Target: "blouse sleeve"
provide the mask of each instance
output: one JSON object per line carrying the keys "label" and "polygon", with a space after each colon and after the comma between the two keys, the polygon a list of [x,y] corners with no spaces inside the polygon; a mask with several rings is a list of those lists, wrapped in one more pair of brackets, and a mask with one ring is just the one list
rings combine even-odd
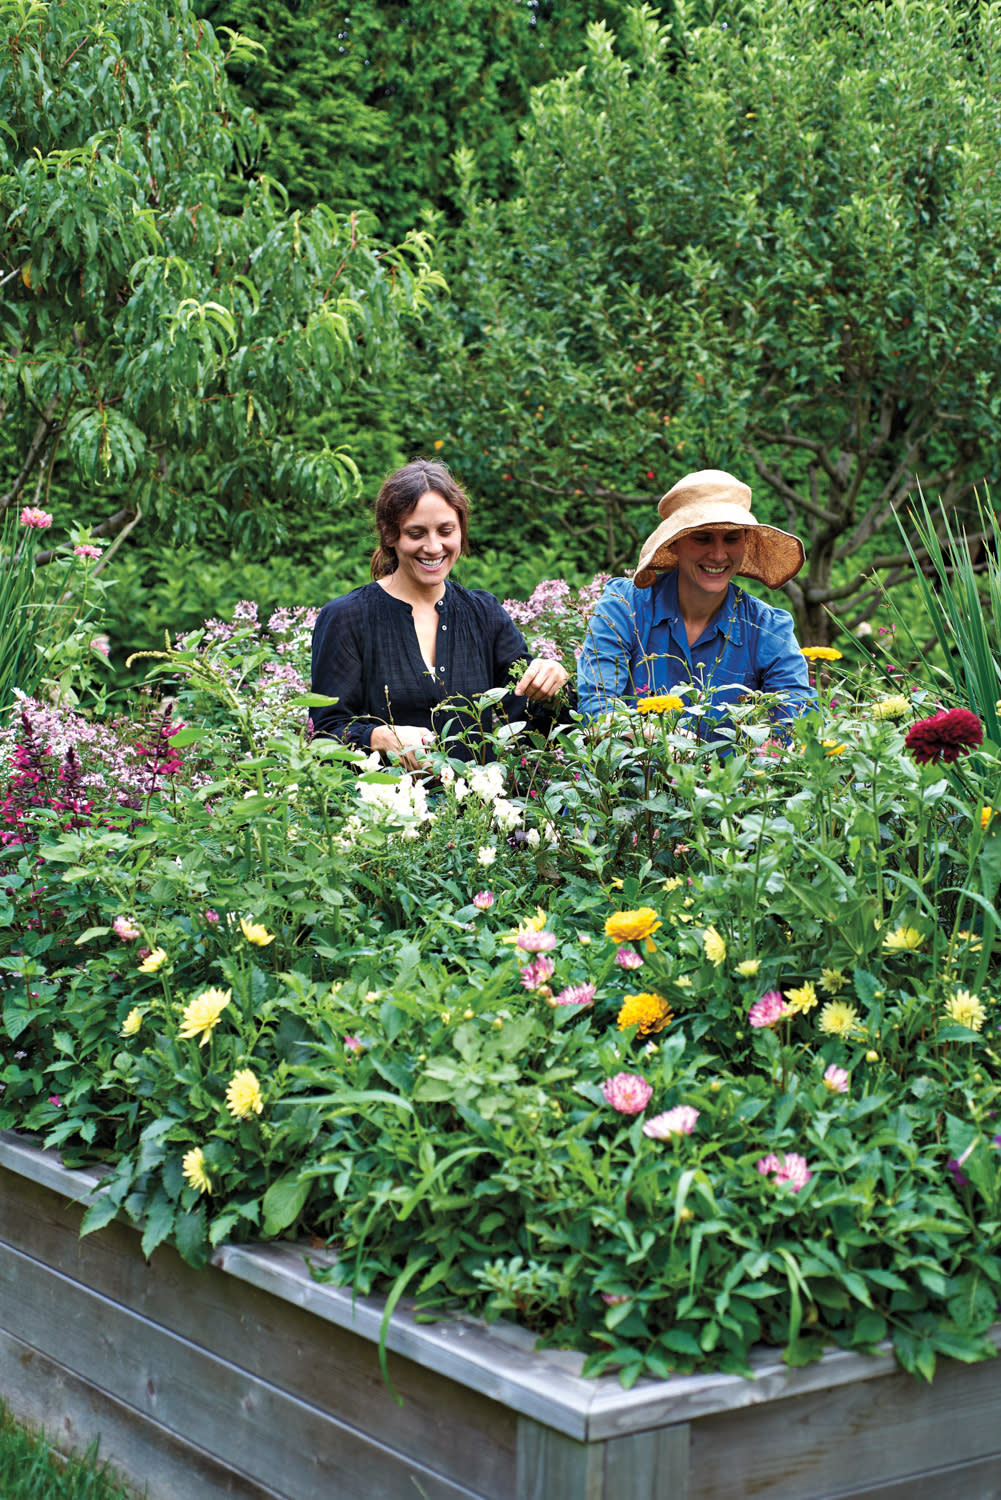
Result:
{"label": "blouse sleeve", "polygon": [[315,735],[336,738],[365,749],[369,748],[372,733],[377,721],[373,718],[361,716],[364,700],[363,690],[365,666],[359,636],[359,612],[350,594],[326,604],[319,614],[313,630],[311,686],[312,692],[338,699],[336,705],[313,708],[312,717]]}

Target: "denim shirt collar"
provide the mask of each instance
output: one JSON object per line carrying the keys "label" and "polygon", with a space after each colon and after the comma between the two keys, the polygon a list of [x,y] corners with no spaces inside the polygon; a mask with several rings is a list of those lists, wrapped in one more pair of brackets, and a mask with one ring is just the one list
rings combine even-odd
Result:
{"label": "denim shirt collar", "polygon": [[[660,575],[651,589],[651,617],[654,623],[666,623],[676,636],[685,629],[678,599],[678,573],[676,568]],[[713,633],[724,636],[729,643],[736,646],[742,645],[743,633],[743,624],[738,607],[739,589],[732,581],[728,586],[727,595],[710,628]]]}

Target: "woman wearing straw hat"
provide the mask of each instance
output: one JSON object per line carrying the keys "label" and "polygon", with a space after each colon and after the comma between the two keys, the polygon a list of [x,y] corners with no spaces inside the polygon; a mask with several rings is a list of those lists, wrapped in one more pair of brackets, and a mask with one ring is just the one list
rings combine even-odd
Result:
{"label": "woman wearing straw hat", "polygon": [[733,703],[751,691],[778,695],[773,715],[787,720],[815,705],[806,663],[795,637],[791,615],[745,592],[733,580],[738,576],[756,579],[775,589],[795,575],[804,563],[803,545],[795,536],[757,521],[750,512],[751,489],[725,471],[703,470],[683,477],[659,502],[660,525],[644,543],[634,577],[611,579],[592,617],[579,663],[578,701],[583,714],[590,719],[646,697],[694,689],[705,699],[716,729],[724,727],[726,703]]}

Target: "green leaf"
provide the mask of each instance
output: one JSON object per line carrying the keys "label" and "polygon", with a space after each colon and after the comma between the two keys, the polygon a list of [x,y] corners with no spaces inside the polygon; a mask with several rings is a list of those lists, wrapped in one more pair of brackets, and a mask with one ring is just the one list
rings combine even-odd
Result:
{"label": "green leaf", "polygon": [[85,1213],[80,1230],[81,1237],[101,1229],[114,1220],[118,1212],[118,1205],[106,1191],[98,1196]]}
{"label": "green leaf", "polygon": [[174,1223],[175,1206],[159,1186],[151,1198],[147,1200],[145,1211],[145,1224],[141,1243],[142,1255],[148,1260],[157,1246],[169,1236]]}
{"label": "green leaf", "polygon": [[292,1224],[302,1211],[310,1190],[311,1182],[300,1180],[297,1175],[289,1175],[273,1183],[266,1192],[263,1199],[264,1219],[263,1232],[269,1237],[278,1235]]}
{"label": "green leaf", "polygon": [[186,1211],[179,1210],[176,1217],[174,1238],[179,1253],[186,1262],[197,1269],[203,1268],[208,1262],[208,1247],[206,1241],[206,1212],[204,1203],[199,1203],[194,1209]]}

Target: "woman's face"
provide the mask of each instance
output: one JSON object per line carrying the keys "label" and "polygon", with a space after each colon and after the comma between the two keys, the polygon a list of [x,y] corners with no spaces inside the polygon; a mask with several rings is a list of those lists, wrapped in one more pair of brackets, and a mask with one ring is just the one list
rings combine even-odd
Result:
{"label": "woman's face", "polygon": [[707,529],[686,533],[675,541],[674,549],[678,558],[679,581],[696,590],[700,595],[721,596],[725,594],[732,578],[742,564],[745,550],[745,528],[724,529]]}
{"label": "woman's face", "polygon": [[433,589],[442,585],[461,552],[462,535],[459,515],[438,491],[429,490],[420,499],[414,508],[401,522],[400,533],[394,544],[399,572],[403,578],[416,582],[419,586]]}

